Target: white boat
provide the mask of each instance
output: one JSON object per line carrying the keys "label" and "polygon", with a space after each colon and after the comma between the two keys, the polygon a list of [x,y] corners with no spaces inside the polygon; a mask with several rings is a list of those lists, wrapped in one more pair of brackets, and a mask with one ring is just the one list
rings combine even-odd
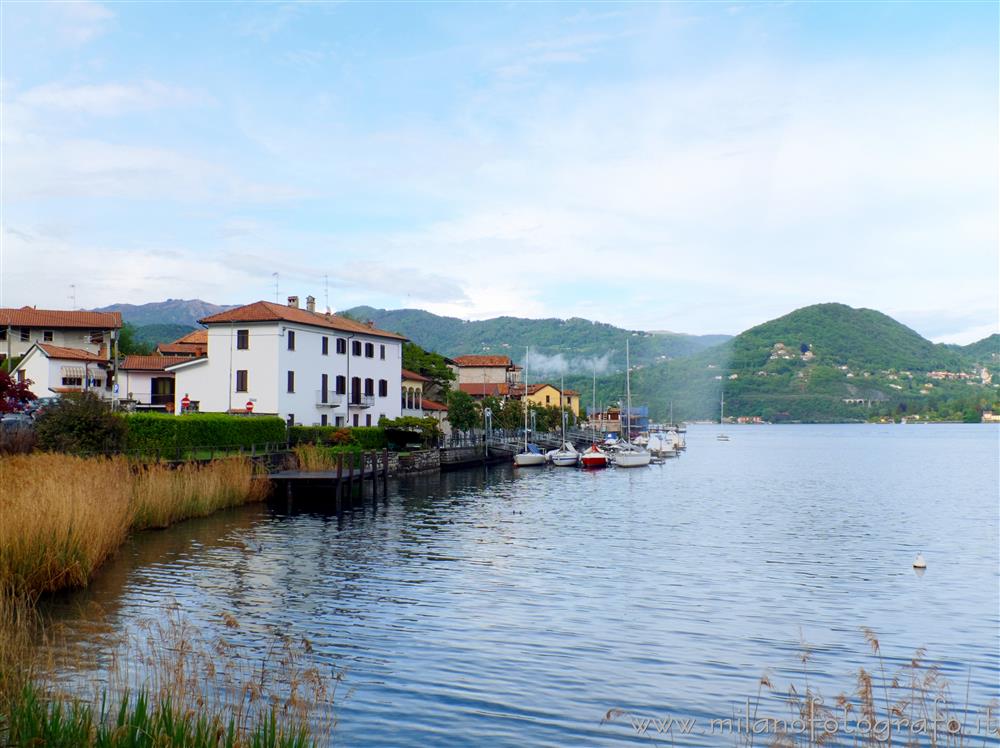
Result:
{"label": "white boat", "polygon": [[[720,400],[720,427],[724,426],[724,391]],[[729,441],[729,436],[723,432],[722,432],[717,435],[717,440],[722,441]]]}
{"label": "white boat", "polygon": [[528,350],[526,347],[526,352],[524,368],[524,394],[522,398],[522,403],[524,410],[524,446],[522,451],[514,456],[514,464],[519,467],[540,466],[546,464],[546,455],[539,450],[537,446],[529,444],[528,437],[528,359]]}
{"label": "white boat", "polygon": [[623,414],[627,421],[627,425],[622,429],[623,443],[619,450],[615,453],[613,458],[615,466],[625,468],[648,466],[651,460],[651,453],[630,443],[631,432],[632,411],[630,385],[630,371],[629,342],[626,337],[626,409]]}
{"label": "white boat", "polygon": [[561,379],[560,388],[560,395],[559,406],[562,424],[562,444],[561,448],[550,451],[548,455],[550,462],[557,467],[575,467],[579,462],[580,454],[570,442],[566,441],[565,427],[566,425],[566,413],[563,407],[563,399],[564,379]]}
{"label": "white boat", "polygon": [[666,432],[658,431],[650,434],[646,447],[649,452],[655,457],[677,457],[677,436],[675,432]]}

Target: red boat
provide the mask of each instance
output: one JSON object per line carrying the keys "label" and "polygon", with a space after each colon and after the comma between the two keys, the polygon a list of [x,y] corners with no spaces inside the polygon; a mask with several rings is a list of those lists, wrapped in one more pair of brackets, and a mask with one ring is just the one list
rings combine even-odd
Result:
{"label": "red boat", "polygon": [[581,454],[581,463],[584,469],[597,469],[607,467],[608,463],[608,459],[607,454],[598,448],[595,443]]}

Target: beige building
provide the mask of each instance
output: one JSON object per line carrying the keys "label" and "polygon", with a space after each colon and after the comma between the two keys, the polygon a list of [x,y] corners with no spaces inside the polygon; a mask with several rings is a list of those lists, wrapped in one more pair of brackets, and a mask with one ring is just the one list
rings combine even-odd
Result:
{"label": "beige building", "polygon": [[454,358],[454,368],[456,374],[456,381],[459,386],[466,384],[483,385],[512,385],[521,383],[520,377],[521,367],[514,364],[508,356],[490,355],[467,355]]}

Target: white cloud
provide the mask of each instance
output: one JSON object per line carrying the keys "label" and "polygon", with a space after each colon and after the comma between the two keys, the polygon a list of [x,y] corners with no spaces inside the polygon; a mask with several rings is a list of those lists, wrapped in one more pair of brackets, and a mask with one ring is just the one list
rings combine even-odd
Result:
{"label": "white cloud", "polygon": [[64,1],[45,3],[45,7],[57,36],[65,42],[74,45],[81,45],[91,41],[107,32],[116,15],[105,5],[91,0]]}
{"label": "white cloud", "polygon": [[150,111],[155,109],[202,102],[206,100],[205,95],[153,81],[145,81],[135,84],[110,83],[93,85],[72,85],[53,83],[40,86],[27,90],[17,98],[21,105],[50,112],[77,112],[98,116],[115,116],[134,111]]}

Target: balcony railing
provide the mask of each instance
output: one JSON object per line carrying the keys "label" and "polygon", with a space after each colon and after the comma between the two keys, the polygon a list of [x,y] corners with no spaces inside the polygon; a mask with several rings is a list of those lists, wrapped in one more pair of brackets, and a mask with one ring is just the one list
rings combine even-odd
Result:
{"label": "balcony railing", "polygon": [[370,408],[374,406],[374,395],[352,395],[349,405],[352,407],[363,408]]}
{"label": "balcony railing", "polygon": [[316,403],[318,408],[329,407],[331,408],[340,406],[343,401],[343,395],[337,393],[333,390],[318,390],[316,393]]}

